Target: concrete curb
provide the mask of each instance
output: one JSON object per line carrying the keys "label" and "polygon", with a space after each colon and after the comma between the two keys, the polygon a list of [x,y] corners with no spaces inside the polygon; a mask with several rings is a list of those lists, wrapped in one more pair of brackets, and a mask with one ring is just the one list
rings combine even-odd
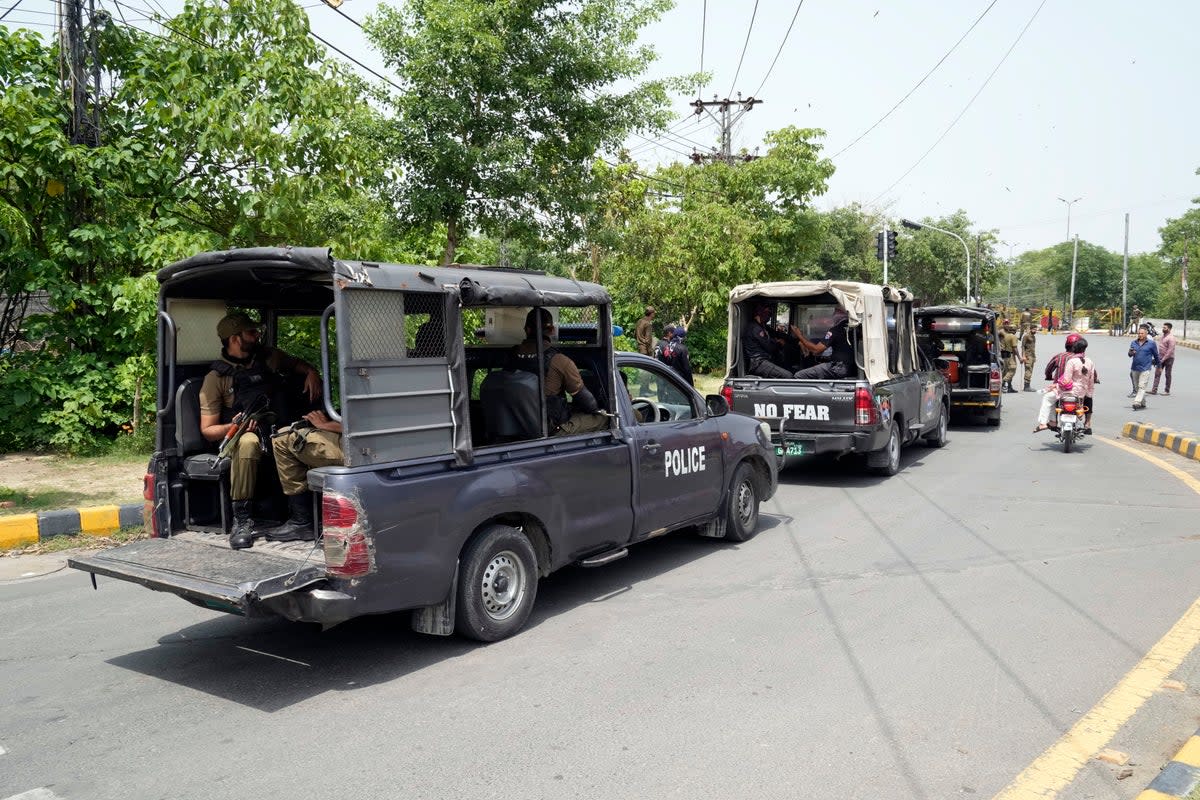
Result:
{"label": "concrete curb", "polygon": [[103,536],[115,532],[123,527],[142,525],[143,503],[76,508],[0,517],[0,549],[8,549],[32,544],[60,535],[74,535]]}
{"label": "concrete curb", "polygon": [[1122,429],[1122,436],[1171,450],[1187,458],[1200,461],[1200,441],[1195,434],[1178,432],[1150,424],[1127,422]]}
{"label": "concrete curb", "polygon": [[1196,732],[1183,746],[1172,760],[1165,766],[1157,777],[1150,783],[1149,787],[1137,796],[1137,800],[1181,800],[1193,792],[1200,783],[1200,731]]}

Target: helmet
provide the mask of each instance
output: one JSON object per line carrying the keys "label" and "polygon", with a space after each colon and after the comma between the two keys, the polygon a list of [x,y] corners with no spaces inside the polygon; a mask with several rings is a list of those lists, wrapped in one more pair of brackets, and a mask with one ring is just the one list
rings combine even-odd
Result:
{"label": "helmet", "polygon": [[1088,344],[1087,339],[1079,335],[1072,346],[1072,353],[1080,354],[1086,351]]}
{"label": "helmet", "polygon": [[1079,340],[1083,338],[1079,333],[1071,333],[1066,337],[1065,344],[1065,349],[1074,352],[1074,346]]}

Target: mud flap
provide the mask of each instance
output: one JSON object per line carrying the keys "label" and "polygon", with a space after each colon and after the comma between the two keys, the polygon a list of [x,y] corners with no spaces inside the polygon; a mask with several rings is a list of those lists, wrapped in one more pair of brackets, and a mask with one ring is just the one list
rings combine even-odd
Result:
{"label": "mud flap", "polygon": [[196,604],[222,611],[248,616],[270,612],[260,606],[260,601],[278,597],[324,580],[326,576],[323,559],[315,563],[253,550],[232,550],[225,547],[172,539],[148,539],[103,551],[68,558],[67,566],[97,575],[102,575],[140,584],[154,590],[175,594]]}
{"label": "mud flap", "polygon": [[448,636],[452,635],[455,627],[456,603],[459,575],[457,562],[447,599],[437,605],[421,607],[413,610],[411,621],[412,629],[417,632],[431,635]]}

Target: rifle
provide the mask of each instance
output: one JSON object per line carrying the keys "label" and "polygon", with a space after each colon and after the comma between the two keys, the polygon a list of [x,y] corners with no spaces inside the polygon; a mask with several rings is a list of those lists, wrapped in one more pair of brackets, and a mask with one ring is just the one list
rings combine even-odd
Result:
{"label": "rifle", "polygon": [[247,431],[251,424],[273,416],[269,408],[269,397],[264,394],[251,401],[248,407],[235,417],[236,423],[226,434],[220,446],[214,467],[219,467],[223,460],[230,458],[243,434]]}

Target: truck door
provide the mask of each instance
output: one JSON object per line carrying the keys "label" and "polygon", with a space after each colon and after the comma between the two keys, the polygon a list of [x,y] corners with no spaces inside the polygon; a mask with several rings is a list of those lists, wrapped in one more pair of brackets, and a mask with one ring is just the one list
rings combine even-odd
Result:
{"label": "truck door", "polygon": [[635,539],[640,539],[687,521],[712,516],[720,501],[724,474],[722,439],[718,420],[707,418],[698,395],[684,384],[668,366],[657,368],[640,364],[620,368],[638,418],[631,427],[638,479],[635,485]]}
{"label": "truck door", "polygon": [[888,363],[892,378],[876,387],[880,394],[890,398],[886,406],[892,416],[903,418],[903,427],[901,431],[902,441],[907,441],[916,436],[916,432],[929,424],[922,402],[924,387],[921,375],[917,372],[915,338],[912,323],[911,303],[899,301],[885,303],[887,315]]}

